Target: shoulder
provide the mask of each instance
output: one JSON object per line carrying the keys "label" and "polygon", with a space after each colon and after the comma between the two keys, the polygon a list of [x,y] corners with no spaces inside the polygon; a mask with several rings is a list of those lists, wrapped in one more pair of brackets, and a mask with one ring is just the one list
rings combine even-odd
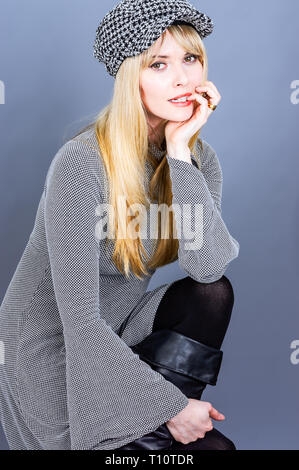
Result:
{"label": "shoulder", "polygon": [[103,161],[98,147],[86,132],[79,136],[71,139],[62,145],[54,156],[47,173],[45,184],[45,189],[50,182],[55,181],[67,182],[71,180],[75,183],[91,181],[95,181],[99,184],[99,188],[102,188],[105,178]]}
{"label": "shoulder", "polygon": [[69,140],[61,146],[56,154],[53,159],[51,165],[71,165],[72,167],[85,169],[84,168],[92,166],[99,166],[100,164],[101,157],[99,149],[85,132],[79,136],[73,138]]}

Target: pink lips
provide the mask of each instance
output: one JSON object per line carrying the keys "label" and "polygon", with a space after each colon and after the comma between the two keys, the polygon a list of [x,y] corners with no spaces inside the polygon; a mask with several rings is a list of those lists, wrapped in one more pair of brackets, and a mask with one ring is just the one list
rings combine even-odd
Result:
{"label": "pink lips", "polygon": [[174,102],[168,101],[173,105],[174,105],[178,107],[186,107],[191,105],[192,104],[192,100],[188,100],[185,102]]}
{"label": "pink lips", "polygon": [[176,97],[172,98],[172,101],[174,99],[178,99],[184,97],[190,96],[193,94],[191,93],[184,93],[186,94],[182,94]]}

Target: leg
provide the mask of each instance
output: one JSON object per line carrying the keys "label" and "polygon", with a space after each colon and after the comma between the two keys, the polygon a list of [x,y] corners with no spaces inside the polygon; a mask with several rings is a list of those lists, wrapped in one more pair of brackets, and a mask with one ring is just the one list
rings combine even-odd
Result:
{"label": "leg", "polygon": [[153,332],[162,329],[171,329],[203,343],[214,348],[220,349],[229,324],[234,302],[234,295],[232,286],[229,280],[226,276],[222,276],[222,278],[215,282],[207,284],[197,282],[190,277],[186,277],[173,283],[165,293],[158,307],[153,326]]}
{"label": "leg", "polygon": [[[133,351],[138,353],[143,360],[151,365],[154,369],[159,371],[166,379],[177,385],[188,398],[201,399],[201,395],[207,384],[216,385],[217,378],[221,364],[223,353],[220,348],[229,324],[234,301],[233,287],[227,277],[223,276],[219,280],[208,284],[196,282],[191,277],[186,277],[171,284],[165,293],[158,307],[153,325],[153,332],[140,343],[132,347]],[[176,354],[170,354],[170,351],[176,351]]]}
{"label": "leg", "polygon": [[[187,397],[200,399],[203,391],[207,383],[215,386],[222,358],[222,352],[220,348],[229,323],[234,300],[232,287],[228,279],[224,276],[219,280],[211,284],[198,283],[189,277],[173,282],[166,292],[157,310],[152,333],[140,343],[131,348],[155,370],[159,372],[168,380],[175,384]],[[184,445],[174,441],[164,422],[156,431],[131,443],[123,448],[129,450],[140,448],[153,449],[160,445],[167,449],[167,433],[170,449],[176,449],[175,445],[180,445],[180,449],[189,449]],[[208,448],[214,449],[234,447],[233,443],[218,431],[213,429],[202,438],[188,445],[196,446],[200,449]],[[158,436],[159,431],[163,436],[164,444]],[[178,350],[178,355],[172,353]]]}
{"label": "leg", "polygon": [[[162,298],[157,311],[153,327],[153,331],[165,328],[169,328],[212,347],[220,349],[228,327],[234,303],[234,294],[232,286],[227,277],[225,276],[213,283],[206,284],[196,282],[191,277],[186,277],[173,283]],[[214,427],[212,430],[206,433],[204,438],[198,439],[194,442],[187,444],[183,444],[179,442],[174,442],[170,449],[179,451],[182,450],[235,450],[236,448],[233,442]]]}

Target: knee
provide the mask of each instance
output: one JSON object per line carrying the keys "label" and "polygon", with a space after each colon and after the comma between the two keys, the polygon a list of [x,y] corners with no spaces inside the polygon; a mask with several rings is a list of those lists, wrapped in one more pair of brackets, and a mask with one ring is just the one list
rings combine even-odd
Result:
{"label": "knee", "polygon": [[204,283],[196,281],[192,278],[188,277],[190,283],[191,283],[194,293],[200,297],[204,296],[207,301],[210,297],[210,300],[214,302],[218,299],[223,303],[228,304],[232,306],[234,303],[234,292],[233,287],[230,281],[227,277],[223,275],[220,279],[214,282],[210,283]]}
{"label": "knee", "polygon": [[213,431],[213,437],[215,441],[215,449],[220,450],[237,450],[235,445],[231,439],[230,439],[222,433],[215,428],[211,431]]}
{"label": "knee", "polygon": [[219,286],[222,291],[222,295],[226,297],[229,302],[234,303],[234,292],[233,287],[230,281],[227,277],[223,275],[217,282],[216,280],[216,285]]}
{"label": "knee", "polygon": [[224,436],[225,437],[221,440],[221,444],[219,448],[221,450],[237,450],[235,445],[232,440]]}

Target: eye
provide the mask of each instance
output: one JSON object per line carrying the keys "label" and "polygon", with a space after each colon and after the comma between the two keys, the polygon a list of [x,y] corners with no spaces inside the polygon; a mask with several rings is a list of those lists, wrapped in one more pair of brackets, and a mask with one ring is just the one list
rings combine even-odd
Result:
{"label": "eye", "polygon": [[[193,61],[189,63],[193,63],[197,61],[197,58],[198,60],[200,56],[198,55],[192,54],[188,54],[190,55],[185,56],[185,60],[191,57],[193,57],[196,59]],[[160,68],[156,68],[155,66],[159,66],[161,64],[165,64],[162,62],[156,62],[149,67],[155,70],[161,70]]]}
{"label": "eye", "polygon": [[194,59],[196,60],[192,62],[195,62],[198,58],[199,60],[199,55],[189,54],[191,55],[186,56],[186,59],[192,57],[196,58]]}

